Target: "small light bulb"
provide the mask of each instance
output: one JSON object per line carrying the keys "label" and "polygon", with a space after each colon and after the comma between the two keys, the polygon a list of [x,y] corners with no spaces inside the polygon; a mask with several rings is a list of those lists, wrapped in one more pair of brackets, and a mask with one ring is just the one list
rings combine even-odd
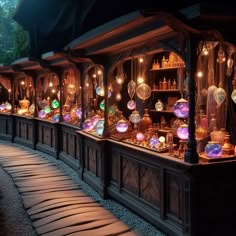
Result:
{"label": "small light bulb", "polygon": [[140,84],[144,82],[144,78],[142,77],[138,77],[137,81],[139,85]]}
{"label": "small light bulb", "polygon": [[203,73],[204,72],[201,71],[197,72],[197,77],[201,78],[202,76],[203,78]]}
{"label": "small light bulb", "polygon": [[139,58],[139,63],[143,63],[144,59],[143,61],[143,58]]}

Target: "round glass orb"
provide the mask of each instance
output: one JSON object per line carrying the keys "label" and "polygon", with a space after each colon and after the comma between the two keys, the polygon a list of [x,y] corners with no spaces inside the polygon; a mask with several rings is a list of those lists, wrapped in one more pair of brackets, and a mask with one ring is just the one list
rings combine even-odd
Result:
{"label": "round glass orb", "polygon": [[121,133],[123,133],[127,131],[128,129],[128,122],[122,118],[122,119],[119,120],[116,125],[116,130]]}
{"label": "round glass orb", "polygon": [[104,119],[99,119],[96,124],[96,134],[99,135],[103,135],[104,127]]}
{"label": "round glass orb", "polygon": [[60,115],[59,114],[55,114],[53,117],[53,121],[55,122],[59,122]]}
{"label": "round glass orb", "polygon": [[82,117],[82,108],[78,108],[76,111],[76,113],[75,113],[78,118],[81,119]]}
{"label": "round glass orb", "polygon": [[208,157],[220,157],[222,154],[222,147],[218,142],[210,141],[209,141],[207,145],[205,147],[205,152]]}
{"label": "round glass orb", "polygon": [[86,119],[83,124],[83,130],[88,131],[92,130],[94,127],[93,121],[90,119]]}
{"label": "round glass orb", "polygon": [[70,122],[71,121],[71,117],[70,113],[65,113],[63,116],[63,120],[66,122]]}
{"label": "round glass orb", "polygon": [[130,110],[134,110],[136,107],[136,102],[133,100],[129,100],[127,104],[127,108]]}
{"label": "round glass orb", "polygon": [[180,139],[187,140],[188,138],[188,126],[185,124],[184,124],[180,125],[180,126],[177,130],[177,135]]}
{"label": "round glass orb", "polygon": [[158,140],[159,140],[160,143],[165,143],[165,137],[164,136],[160,136]]}
{"label": "round glass orb", "polygon": [[47,105],[44,109],[45,113],[48,114],[51,112],[51,108],[48,106]]}
{"label": "round glass orb", "polygon": [[158,137],[156,136],[154,136],[150,138],[149,143],[150,147],[155,147],[159,142]]}
{"label": "round glass orb", "polygon": [[51,103],[51,107],[54,109],[56,109],[60,106],[60,102],[56,99],[54,99]]}
{"label": "round glass orb", "polygon": [[5,108],[8,112],[9,111],[12,109],[12,105],[8,102],[6,102],[5,104]]}
{"label": "round glass orb", "polygon": [[145,137],[143,133],[139,132],[136,134],[136,139],[139,141],[143,141]]}
{"label": "round glass orb", "polygon": [[188,117],[189,109],[189,105],[188,101],[182,98],[178,100],[177,100],[173,107],[174,113],[178,118],[186,118]]}
{"label": "round glass orb", "polygon": [[158,111],[162,111],[164,106],[163,105],[163,104],[159,98],[158,100],[155,104],[155,109]]}
{"label": "round glass orb", "polygon": [[138,111],[136,111],[136,110],[132,112],[129,119],[130,119],[131,122],[135,124],[139,123],[141,119],[141,117]]}
{"label": "round glass orb", "polygon": [[0,105],[0,111],[4,111],[6,107],[4,103]]}
{"label": "round glass orb", "polygon": [[100,102],[99,106],[101,110],[105,110],[105,101],[104,100]]}
{"label": "round glass orb", "polygon": [[46,114],[44,110],[43,109],[38,112],[38,117],[42,119],[44,119],[46,116]]}

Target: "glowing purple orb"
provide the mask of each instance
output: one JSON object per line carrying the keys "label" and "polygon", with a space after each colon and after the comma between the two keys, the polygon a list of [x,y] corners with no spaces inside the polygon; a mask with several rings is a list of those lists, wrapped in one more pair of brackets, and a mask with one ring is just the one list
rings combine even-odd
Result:
{"label": "glowing purple orb", "polygon": [[133,100],[129,100],[127,104],[127,108],[130,110],[134,110],[136,107],[136,102]]}
{"label": "glowing purple orb", "polygon": [[67,113],[63,115],[63,120],[66,122],[70,122],[71,121],[71,117],[70,113]]}
{"label": "glowing purple orb", "polygon": [[0,107],[0,111],[4,111],[6,108],[5,104],[1,104]]}
{"label": "glowing purple orb", "polygon": [[173,107],[174,114],[179,118],[186,118],[188,117],[189,109],[189,105],[188,101],[182,98],[178,100],[177,100]]}
{"label": "glowing purple orb", "polygon": [[46,114],[44,110],[43,109],[38,112],[38,117],[42,119],[44,119],[46,116]]}
{"label": "glowing purple orb", "polygon": [[205,153],[206,153],[208,157],[220,157],[222,154],[222,145],[221,147],[220,143],[215,142],[211,141],[205,146]]}
{"label": "glowing purple orb", "polygon": [[155,147],[159,142],[158,137],[154,136],[149,140],[149,143],[150,147]]}
{"label": "glowing purple orb", "polygon": [[93,121],[90,119],[86,119],[83,124],[83,130],[88,131],[92,130],[94,127]]}
{"label": "glowing purple orb", "polygon": [[140,132],[136,134],[136,139],[139,141],[143,141],[145,136],[144,135],[144,134]]}
{"label": "glowing purple orb", "polygon": [[128,125],[127,121],[126,121],[123,119],[122,119],[118,121],[116,125],[116,130],[121,133],[126,132],[128,129]]}
{"label": "glowing purple orb", "polygon": [[181,125],[180,126],[177,130],[177,134],[180,139],[187,140],[188,138],[188,133],[189,135],[188,130],[188,126],[185,124]]}
{"label": "glowing purple orb", "polygon": [[76,115],[80,120],[82,117],[82,109],[80,108],[79,107],[76,111]]}

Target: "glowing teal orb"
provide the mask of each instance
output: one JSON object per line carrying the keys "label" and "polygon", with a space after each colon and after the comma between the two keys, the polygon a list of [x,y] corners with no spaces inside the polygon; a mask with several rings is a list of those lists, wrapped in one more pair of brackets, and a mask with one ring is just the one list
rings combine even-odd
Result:
{"label": "glowing teal orb", "polygon": [[44,108],[44,112],[47,114],[49,114],[51,112],[51,108],[47,106]]}
{"label": "glowing teal orb", "polygon": [[99,106],[101,110],[105,110],[105,104],[104,99],[99,105]]}
{"label": "glowing teal orb", "polygon": [[60,104],[60,102],[56,99],[54,99],[51,103],[52,108],[54,109],[59,108]]}

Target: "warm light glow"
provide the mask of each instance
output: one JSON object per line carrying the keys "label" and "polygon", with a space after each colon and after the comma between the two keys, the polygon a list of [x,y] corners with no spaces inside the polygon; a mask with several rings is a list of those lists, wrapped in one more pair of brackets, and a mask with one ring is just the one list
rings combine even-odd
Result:
{"label": "warm light glow", "polygon": [[159,139],[160,144],[161,143],[165,143],[165,137],[164,136],[160,136]]}
{"label": "warm light glow", "polygon": [[89,87],[89,83],[85,83],[87,84],[84,86]]}
{"label": "warm light glow", "polygon": [[117,101],[121,101],[122,97],[123,96],[119,93],[117,93],[115,98],[116,100]]}
{"label": "warm light glow", "polygon": [[197,73],[197,77],[202,78],[203,77],[203,73],[204,72],[200,71],[198,72]]}
{"label": "warm light glow", "polygon": [[53,83],[51,81],[49,84],[49,87],[52,87],[53,85]]}
{"label": "warm light glow", "polygon": [[93,78],[96,78],[96,74],[93,74]]}
{"label": "warm light glow", "polygon": [[52,93],[55,93],[57,91],[54,89],[52,89]]}
{"label": "warm light glow", "polygon": [[24,85],[26,83],[23,81],[21,81],[21,85]]}
{"label": "warm light glow", "polygon": [[100,71],[99,69],[97,73],[99,74],[97,75],[99,75],[103,74],[102,73],[101,69]]}
{"label": "warm light glow", "polygon": [[8,89],[8,93],[11,93],[11,89]]}
{"label": "warm light glow", "polygon": [[143,61],[143,58],[139,58],[139,63],[143,63],[144,59]]}
{"label": "warm light glow", "polygon": [[144,82],[144,78],[142,77],[138,77],[137,81],[139,85],[140,84]]}
{"label": "warm light glow", "polygon": [[204,47],[202,53],[204,56],[207,56],[209,53],[208,49]]}

